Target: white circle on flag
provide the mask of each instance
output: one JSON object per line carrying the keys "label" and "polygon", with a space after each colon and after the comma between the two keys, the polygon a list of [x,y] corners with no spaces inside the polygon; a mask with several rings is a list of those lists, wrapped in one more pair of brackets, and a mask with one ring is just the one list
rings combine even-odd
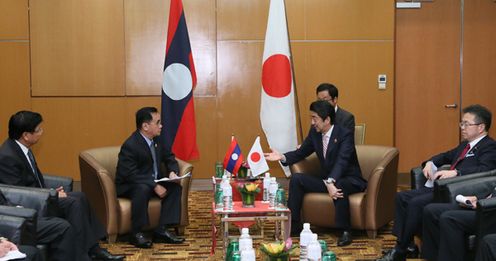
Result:
{"label": "white circle on flag", "polygon": [[191,73],[188,67],[183,64],[179,63],[173,63],[166,67],[163,74],[163,83],[162,88],[165,94],[169,97],[174,100],[180,100],[187,96],[191,92],[192,88],[192,80]]}
{"label": "white circle on flag", "polygon": [[232,160],[236,161],[238,158],[238,154],[234,153],[233,153],[231,157],[232,159]]}

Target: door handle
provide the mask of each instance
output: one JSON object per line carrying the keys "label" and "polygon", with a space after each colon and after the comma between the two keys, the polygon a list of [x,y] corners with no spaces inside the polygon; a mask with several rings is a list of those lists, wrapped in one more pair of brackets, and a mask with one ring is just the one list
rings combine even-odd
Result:
{"label": "door handle", "polygon": [[458,107],[456,103],[454,104],[447,104],[443,107],[450,109],[454,109]]}

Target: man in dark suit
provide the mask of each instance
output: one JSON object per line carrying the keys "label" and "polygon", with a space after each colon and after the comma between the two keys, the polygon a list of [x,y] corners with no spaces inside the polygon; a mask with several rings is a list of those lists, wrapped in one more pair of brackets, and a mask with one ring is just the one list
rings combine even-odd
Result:
{"label": "man in dark suit", "polygon": [[[491,112],[485,107],[478,105],[472,105],[463,109],[463,113],[462,120],[460,124],[461,134],[463,141],[455,148],[451,150],[432,157],[429,161],[423,163],[424,166],[423,171],[425,177],[429,180],[425,187],[419,189],[399,192],[396,197],[395,216],[393,234],[397,236],[397,243],[394,249],[387,252],[380,260],[405,260],[407,256],[414,257],[418,254],[418,248],[414,245],[413,240],[415,234],[419,234],[422,230],[422,213],[425,206],[433,201],[433,188],[428,183],[436,179],[443,179],[463,175],[467,175],[479,172],[491,170],[496,168],[496,142],[487,135],[491,124]],[[439,167],[446,164],[451,165],[449,170],[434,171]]]}
{"label": "man in dark suit", "polygon": [[318,100],[323,100],[327,101],[334,107],[335,111],[335,122],[332,123],[350,129],[354,134],[355,126],[355,119],[353,114],[345,110],[337,105],[338,101],[338,90],[336,86],[332,84],[328,83],[322,83],[316,88],[316,93]]}
{"label": "man in dark suit", "polygon": [[[162,126],[157,108],[145,107],[136,112],[136,124],[137,130],[123,143],[119,155],[115,182],[118,196],[131,199],[132,233],[130,243],[141,248],[148,248],[152,246],[151,240],[147,239],[142,232],[143,228],[149,224],[148,209],[148,202],[153,197],[159,197],[162,203],[159,221],[159,225],[154,232],[154,241],[176,244],[181,243],[185,240],[178,238],[167,230],[171,227],[180,223],[181,195],[182,188],[178,183],[170,182],[157,183],[153,181],[164,177],[161,173],[167,173],[169,178],[175,178],[179,172],[178,164],[173,153],[155,140],[160,134]],[[166,170],[161,172],[162,162]]]}
{"label": "man in dark suit", "polygon": [[349,194],[365,191],[367,184],[366,180],[362,178],[354,143],[353,133],[348,129],[338,125],[334,125],[335,113],[334,109],[327,101],[315,101],[310,106],[310,111],[312,127],[302,145],[296,150],[282,154],[274,149],[269,153],[265,154],[266,159],[272,161],[280,161],[284,165],[291,165],[305,158],[315,151],[320,162],[322,171],[319,178],[311,175],[300,173],[293,174],[290,181],[288,205],[292,214],[292,235],[301,231],[300,212],[304,194],[311,192],[318,192],[327,193],[333,198],[336,211],[336,226],[344,231],[338,241],[338,246],[345,246],[352,242],[350,231],[351,226],[349,208]]}
{"label": "man in dark suit", "polygon": [[[78,260],[79,257],[76,252],[75,233],[71,226],[66,220],[55,217],[38,217],[36,229],[36,239],[38,244],[48,244],[50,249],[49,254],[49,260],[57,261]],[[42,260],[37,257],[38,254],[27,246],[27,249],[20,245],[20,251],[24,252],[23,250],[29,251],[27,260]],[[0,205],[16,206],[9,201],[0,190]],[[30,255],[33,255],[33,259],[29,259]]]}
{"label": "man in dark suit", "polygon": [[[46,188],[42,173],[38,167],[33,154],[30,148],[37,143],[43,133],[42,125],[42,117],[39,113],[28,111],[20,111],[10,117],[9,124],[9,138],[4,142],[0,148],[0,183],[19,186]],[[80,256],[88,256],[94,259],[107,260],[123,260],[124,256],[116,256],[112,255],[105,249],[100,248],[98,241],[106,237],[106,233],[102,225],[93,213],[84,193],[80,192],[65,192],[62,187],[57,188],[52,188],[57,190],[59,195],[59,207],[61,210],[61,217],[65,219],[70,223],[76,234],[76,242],[79,242],[78,251],[81,251]]]}

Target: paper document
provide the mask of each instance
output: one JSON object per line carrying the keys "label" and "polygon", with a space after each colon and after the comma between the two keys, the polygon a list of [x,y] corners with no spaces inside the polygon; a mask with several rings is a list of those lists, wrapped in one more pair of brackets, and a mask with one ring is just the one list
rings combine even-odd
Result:
{"label": "paper document", "polygon": [[5,256],[0,258],[0,261],[5,261],[9,260],[25,258],[26,256],[27,255],[23,253],[18,250],[11,250],[13,251],[9,251]]}
{"label": "paper document", "polygon": [[426,187],[430,188],[434,187],[434,181],[435,173],[436,173],[438,169],[437,166],[435,166],[432,162],[431,167],[432,165],[431,171],[432,175],[431,176],[426,182],[424,185]]}
{"label": "paper document", "polygon": [[161,179],[155,180],[154,180],[156,183],[161,182],[170,182],[172,181],[184,179],[184,178],[189,177],[191,176],[191,172],[188,172],[188,173],[182,176],[178,176],[177,178],[169,178],[165,177]]}

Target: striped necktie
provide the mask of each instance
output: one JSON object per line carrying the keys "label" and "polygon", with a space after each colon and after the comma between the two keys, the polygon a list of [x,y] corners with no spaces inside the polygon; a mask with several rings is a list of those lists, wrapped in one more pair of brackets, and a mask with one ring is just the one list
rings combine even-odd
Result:
{"label": "striped necktie", "polygon": [[470,145],[468,142],[464,149],[460,154],[456,161],[451,165],[450,170],[454,170],[457,164],[463,159],[464,159],[467,153],[470,149]]}
{"label": "striped necktie", "polygon": [[326,158],[327,148],[328,148],[329,138],[325,135],[324,134],[322,138],[323,144],[323,154],[324,158]]}

